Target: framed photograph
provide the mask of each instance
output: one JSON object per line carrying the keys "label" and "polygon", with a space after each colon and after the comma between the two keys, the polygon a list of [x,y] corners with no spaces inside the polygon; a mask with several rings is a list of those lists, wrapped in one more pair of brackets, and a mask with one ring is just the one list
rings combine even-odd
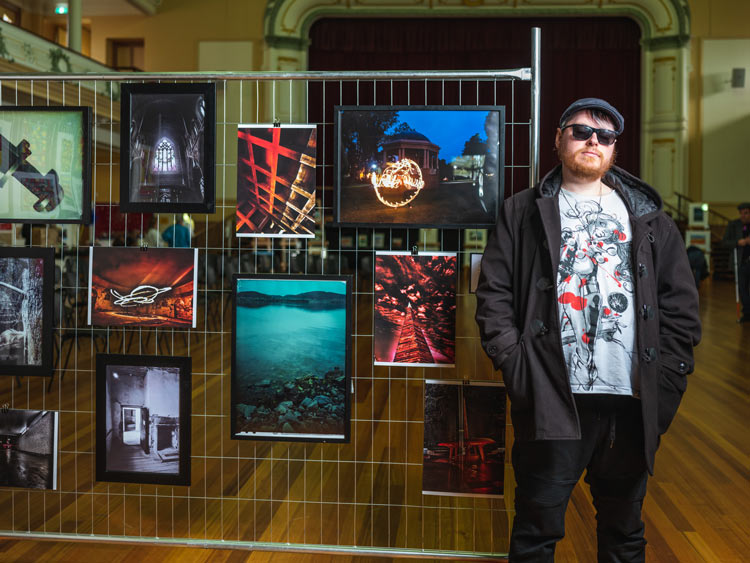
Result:
{"label": "framed photograph", "polygon": [[350,438],[350,394],[352,306],[352,276],[234,274],[233,283],[233,325],[231,389],[231,438],[236,439],[322,442],[348,442]]}
{"label": "framed photograph", "polygon": [[191,403],[191,357],[98,354],[96,358],[97,375],[96,402],[96,481],[173,485],[190,485],[191,434],[190,429]]}
{"label": "framed photograph", "polygon": [[375,232],[373,236],[373,245],[375,249],[385,249],[385,238],[386,236],[384,232]]}
{"label": "framed photograph", "polygon": [[0,487],[17,487],[29,489],[57,490],[58,411],[3,409],[0,412],[0,441],[2,446],[0,468]]}
{"label": "framed photograph", "polygon": [[694,229],[709,229],[709,206],[705,203],[698,202],[696,203],[688,203],[688,227]]}
{"label": "framed photograph", "polygon": [[349,249],[354,248],[354,236],[352,235],[341,235],[340,244],[342,249]]}
{"label": "framed photograph", "polygon": [[239,124],[238,132],[236,233],[238,237],[266,237],[311,238],[315,237],[316,190],[316,159],[317,129],[315,125],[289,125],[275,126],[271,124],[245,125]]}
{"label": "framed photograph", "polygon": [[195,278],[197,270],[198,250],[190,248],[154,248],[142,249],[138,247],[91,247],[89,255],[89,290],[88,323],[101,326],[132,326],[196,328],[196,312],[197,284]]}
{"label": "framed photograph", "polygon": [[469,293],[475,293],[478,285],[480,272],[481,268],[482,253],[470,253],[470,276]]}
{"label": "framed photograph", "polygon": [[0,375],[34,375],[51,376],[53,372],[53,341],[55,265],[53,248],[1,247],[0,252]]}
{"label": "framed photograph", "polygon": [[506,407],[505,388],[501,383],[446,380],[425,380],[423,470],[423,495],[438,495],[480,497],[498,497],[504,495],[504,464],[506,421]]}
{"label": "framed photograph", "polygon": [[57,223],[89,224],[91,220],[91,108],[67,106],[1,106],[0,111],[0,215],[0,222]]}
{"label": "framed photograph", "polygon": [[373,352],[375,365],[404,365],[418,367],[455,367],[456,294],[457,276],[457,257],[455,253],[438,252],[413,255],[408,252],[376,252],[375,258]]}
{"label": "framed photograph", "polygon": [[335,181],[335,218],[339,225],[359,226],[489,228],[495,224],[498,206],[503,197],[504,106],[336,106],[334,115],[336,142],[334,161]]}
{"label": "framed photograph", "polygon": [[120,180],[120,207],[123,212],[172,213],[213,213],[215,209],[215,83],[127,83],[121,85]]}

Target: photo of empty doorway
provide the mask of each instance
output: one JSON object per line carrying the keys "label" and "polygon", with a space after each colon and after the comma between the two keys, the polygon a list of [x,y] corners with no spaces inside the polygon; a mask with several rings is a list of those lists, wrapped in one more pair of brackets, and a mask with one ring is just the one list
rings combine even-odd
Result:
{"label": "photo of empty doorway", "polygon": [[9,409],[0,411],[0,486],[55,490],[57,469],[57,443],[58,413],[53,411]]}
{"label": "photo of empty doorway", "polygon": [[190,387],[191,361],[190,357],[140,356],[101,354],[97,356],[97,480],[142,483],[181,485],[190,485]]}

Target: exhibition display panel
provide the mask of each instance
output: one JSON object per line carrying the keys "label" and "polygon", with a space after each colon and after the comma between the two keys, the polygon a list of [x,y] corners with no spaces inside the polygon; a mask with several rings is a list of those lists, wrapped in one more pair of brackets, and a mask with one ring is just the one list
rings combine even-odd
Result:
{"label": "exhibition display panel", "polygon": [[[64,193],[80,194],[68,217],[37,221],[38,207],[12,195],[0,221],[35,223],[24,231],[12,224],[5,231],[0,256],[0,376],[0,434],[5,452],[0,490],[0,534],[29,537],[77,538],[245,548],[471,558],[498,556],[508,551],[509,517],[506,397],[502,384],[482,350],[474,322],[473,272],[503,198],[526,187],[534,175],[538,89],[533,68],[500,71],[319,74],[205,74],[169,76],[107,74],[108,94],[97,93],[90,76],[1,79],[0,132],[5,150],[29,138],[16,117],[43,105],[78,117],[81,127],[71,129],[76,150],[65,161],[85,164],[71,171],[54,161],[39,161],[38,174],[57,174]],[[16,169],[3,171],[9,189],[28,192]],[[41,468],[36,479],[19,479],[30,458]],[[442,119],[448,136],[437,135],[433,121]],[[365,127],[373,115],[380,125]]]}

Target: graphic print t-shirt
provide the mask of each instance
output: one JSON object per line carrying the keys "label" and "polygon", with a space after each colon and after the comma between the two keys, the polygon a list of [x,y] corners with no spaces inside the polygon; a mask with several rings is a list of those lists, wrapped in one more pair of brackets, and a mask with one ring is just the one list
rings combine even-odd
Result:
{"label": "graphic print t-shirt", "polygon": [[561,227],[561,245],[557,289],[562,343],[572,391],[576,393],[631,395],[638,396],[638,383],[634,378],[637,358],[634,354],[635,319],[631,255],[632,233],[626,207],[615,191],[600,197],[583,196],[561,189],[559,196]]}

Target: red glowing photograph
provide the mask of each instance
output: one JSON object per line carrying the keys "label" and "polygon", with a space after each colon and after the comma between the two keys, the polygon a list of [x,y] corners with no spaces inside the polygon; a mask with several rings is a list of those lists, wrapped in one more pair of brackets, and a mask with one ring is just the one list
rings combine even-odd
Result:
{"label": "red glowing photograph", "polygon": [[476,382],[449,380],[425,380],[423,467],[423,494],[436,495],[482,497],[493,497],[502,496],[504,491],[504,468],[506,417],[505,387],[501,384],[492,382]]}
{"label": "red glowing photograph", "polygon": [[104,326],[143,326],[188,328],[196,326],[196,293],[197,249],[182,249],[162,248],[142,250],[136,247],[125,247],[111,248],[91,247],[89,266],[89,296],[88,319],[89,324]]}
{"label": "red glowing photograph", "polygon": [[454,367],[455,351],[457,254],[443,252],[414,255],[407,252],[377,252],[376,257],[374,324],[374,365],[405,365],[417,367]]}
{"label": "red glowing photograph", "polygon": [[238,135],[236,233],[238,237],[314,238],[315,222],[313,213],[315,208],[316,127],[312,125],[287,125],[276,127],[272,125],[245,125],[239,124]]}

